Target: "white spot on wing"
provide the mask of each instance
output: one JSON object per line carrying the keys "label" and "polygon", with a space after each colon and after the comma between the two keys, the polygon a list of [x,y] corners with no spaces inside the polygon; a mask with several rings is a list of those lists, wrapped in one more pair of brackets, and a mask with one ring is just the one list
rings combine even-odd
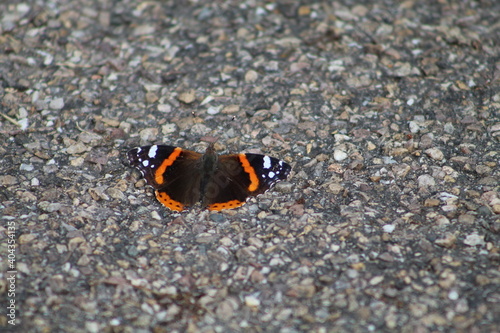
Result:
{"label": "white spot on wing", "polygon": [[142,163],[144,167],[147,167],[149,164],[149,160],[144,160]]}
{"label": "white spot on wing", "polygon": [[148,153],[148,157],[151,158],[155,158],[156,156],[157,151],[158,147],[157,145],[152,145],[154,146],[151,146]]}
{"label": "white spot on wing", "polygon": [[274,178],[275,177],[275,173],[271,171],[271,173],[270,171],[268,175],[270,178]]}
{"label": "white spot on wing", "polygon": [[264,169],[270,169],[271,167],[271,160],[269,156],[264,156],[264,166],[263,164]]}
{"label": "white spot on wing", "polygon": [[139,146],[137,149],[137,154],[139,154],[142,150]]}

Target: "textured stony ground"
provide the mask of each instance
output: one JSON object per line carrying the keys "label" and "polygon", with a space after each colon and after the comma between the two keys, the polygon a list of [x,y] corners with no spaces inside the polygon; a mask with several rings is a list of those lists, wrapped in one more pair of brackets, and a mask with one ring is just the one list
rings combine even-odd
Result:
{"label": "textured stony ground", "polygon": [[[500,3],[496,1],[455,1],[311,2],[211,1],[55,1],[3,1],[0,6],[0,249],[2,309],[8,301],[7,260],[8,221],[16,224],[16,280],[17,329],[34,332],[296,332],[499,332],[500,318],[500,142]],[[177,215],[162,207],[125,159],[126,150],[140,144],[165,143],[203,151],[209,137],[219,137],[216,147],[220,152],[255,151],[282,158],[294,166],[290,179],[236,210],[213,213],[196,209]],[[13,329],[2,314],[1,328]]]}

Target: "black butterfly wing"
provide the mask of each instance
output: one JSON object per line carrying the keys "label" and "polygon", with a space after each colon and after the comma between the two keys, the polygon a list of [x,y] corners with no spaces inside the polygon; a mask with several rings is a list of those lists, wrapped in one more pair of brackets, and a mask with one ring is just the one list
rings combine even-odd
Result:
{"label": "black butterfly wing", "polygon": [[257,188],[251,193],[254,195],[262,194],[271,188],[276,183],[283,180],[286,180],[291,170],[291,166],[287,163],[276,158],[265,155],[247,153],[249,154],[244,154],[247,160],[249,165],[254,171],[259,181]]}
{"label": "black butterfly wing", "polygon": [[156,191],[155,193],[158,200],[170,209],[180,211],[194,204],[200,200],[201,162],[202,154],[176,147],[163,145],[155,145],[151,146],[145,146],[132,149],[128,152],[128,157],[131,165],[139,169],[148,184],[152,186]]}
{"label": "black butterfly wing", "polygon": [[244,204],[248,197],[257,195],[263,193],[271,187],[278,181],[286,179],[291,169],[288,164],[275,158],[263,155],[255,154],[235,154],[219,156],[217,167],[210,180],[205,187],[203,202],[210,210],[218,210],[235,208]]}

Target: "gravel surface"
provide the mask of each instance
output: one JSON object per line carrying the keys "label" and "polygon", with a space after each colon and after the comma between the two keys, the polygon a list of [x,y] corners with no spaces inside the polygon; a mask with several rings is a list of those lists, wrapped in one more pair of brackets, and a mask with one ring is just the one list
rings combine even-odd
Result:
{"label": "gravel surface", "polygon": [[[0,6],[0,300],[3,307],[0,328],[31,332],[499,332],[500,321],[500,1],[472,1],[314,1],[152,1],[1,1]],[[238,209],[214,213],[195,208],[181,214],[170,212],[156,201],[151,190],[126,160],[126,150],[138,145],[164,143],[202,152],[214,136],[218,152],[260,152],[286,160],[294,168],[289,179]],[[4,312],[13,299],[17,308],[14,321]],[[14,269],[7,259],[13,241],[16,245]]]}

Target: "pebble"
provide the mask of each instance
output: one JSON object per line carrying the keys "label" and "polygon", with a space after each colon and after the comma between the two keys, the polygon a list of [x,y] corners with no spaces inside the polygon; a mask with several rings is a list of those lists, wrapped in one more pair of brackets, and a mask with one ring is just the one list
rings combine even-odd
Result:
{"label": "pebble", "polygon": [[168,123],[164,125],[163,124],[161,128],[164,135],[174,133],[176,131],[177,127],[175,124],[171,123]]}
{"label": "pebble", "polygon": [[70,145],[66,150],[68,154],[75,155],[80,154],[88,150],[89,149],[86,145],[81,142],[77,142],[77,143]]}
{"label": "pebble", "polygon": [[225,114],[230,114],[234,113],[239,112],[240,108],[240,106],[235,104],[233,104],[224,107],[221,112]]}
{"label": "pebble", "polygon": [[217,317],[223,321],[228,321],[232,318],[234,314],[234,310],[237,308],[237,304],[234,300],[230,299],[226,299],[219,303],[219,304],[216,309],[215,313]]}
{"label": "pebble", "polygon": [[50,108],[55,110],[59,110],[63,108],[65,104],[64,103],[64,99],[62,98],[57,98],[50,101],[49,106]]}
{"label": "pebble", "polygon": [[279,70],[279,63],[276,61],[270,61],[265,64],[264,69],[268,72],[274,72]]}
{"label": "pebble", "polygon": [[376,145],[369,141],[368,141],[366,145],[367,145],[367,150],[370,151],[374,150],[378,147]]}
{"label": "pebble", "polygon": [[347,153],[342,150],[338,149],[334,150],[334,159],[337,161],[342,161],[344,160],[348,157]]}
{"label": "pebble", "polygon": [[457,291],[455,290],[451,290],[448,294],[448,298],[451,300],[457,300],[459,297],[459,295]]}
{"label": "pebble", "polygon": [[83,157],[79,157],[72,159],[70,162],[71,166],[76,167],[80,167],[84,164],[85,160]]}
{"label": "pebble", "polygon": [[147,92],[145,97],[148,104],[152,104],[158,101],[159,99],[158,95],[156,93],[152,92]]}
{"label": "pebble", "polygon": [[150,142],[156,140],[159,131],[158,128],[154,127],[152,128],[146,128],[140,131],[139,134],[140,137],[143,142]]}
{"label": "pebble", "polygon": [[418,126],[417,122],[416,122],[412,120],[408,122],[408,126],[410,130],[410,132],[414,134],[418,133],[419,130],[420,132],[420,126]]}
{"label": "pebble", "polygon": [[444,159],[444,155],[442,151],[437,148],[430,148],[424,151],[430,157],[435,160],[440,161]]}
{"label": "pebble", "polygon": [[219,240],[219,242],[220,244],[227,247],[231,247],[234,246],[234,242],[228,237],[224,237]]}
{"label": "pebble", "polygon": [[169,104],[158,104],[157,106],[157,110],[161,112],[168,113],[170,113],[172,110],[172,106]]}
{"label": "pebble", "polygon": [[145,24],[135,27],[135,29],[133,31],[133,35],[136,36],[140,36],[153,34],[155,31],[155,25],[151,24]]}
{"label": "pebble", "polygon": [[436,218],[436,224],[440,226],[445,225],[450,223],[450,221],[446,216],[442,215],[437,215]]}
{"label": "pebble", "polygon": [[111,198],[121,200],[125,200],[126,198],[126,197],[122,191],[113,187],[106,189],[106,192]]}
{"label": "pebble", "polygon": [[53,212],[60,211],[63,206],[59,203],[51,203],[46,206],[45,211],[49,213]]}
{"label": "pebble", "polygon": [[417,178],[419,188],[420,187],[425,187],[437,185],[436,184],[435,180],[431,175],[425,174],[423,175],[422,175]]}
{"label": "pebble", "polygon": [[31,242],[37,238],[38,237],[34,234],[23,234],[19,236],[19,244],[26,244]]}
{"label": "pebble", "polygon": [[408,164],[402,163],[403,164],[398,164],[393,167],[392,169],[397,177],[400,178],[405,178],[411,170],[411,168]]}
{"label": "pebble", "polygon": [[458,218],[458,222],[460,223],[472,225],[475,221],[475,216],[470,214],[461,214]]}
{"label": "pebble", "polygon": [[474,233],[467,236],[464,241],[464,244],[473,247],[478,245],[482,246],[485,245],[484,235],[481,236],[476,233]]}
{"label": "pebble", "polygon": [[256,297],[252,295],[248,295],[250,296],[245,296],[244,300],[246,305],[249,307],[254,308],[259,306],[260,304],[260,300]]}
{"label": "pebble", "polygon": [[429,198],[424,201],[424,206],[427,207],[435,207],[440,205],[440,200],[433,198]]}
{"label": "pebble", "polygon": [[34,166],[31,164],[29,164],[21,163],[20,168],[19,166],[20,171],[32,171],[34,170]]}
{"label": "pebble", "polygon": [[384,232],[388,233],[392,233],[395,229],[395,225],[391,224],[387,224],[382,227],[382,228]]}
{"label": "pebble", "polygon": [[22,118],[17,121],[19,125],[19,126],[22,130],[26,130],[29,126],[29,122],[28,118]]}
{"label": "pebble", "polygon": [[190,89],[190,90],[183,92],[178,95],[178,100],[186,104],[190,104],[194,102],[196,98],[194,89]]}
{"label": "pebble", "polygon": [[258,74],[257,72],[253,70],[250,70],[246,72],[245,77],[245,82],[250,83],[251,83],[255,82],[258,78]]}
{"label": "pebble", "polygon": [[101,329],[99,323],[92,321],[87,321],[85,324],[85,328],[87,332],[92,333],[97,333],[101,331]]}
{"label": "pebble", "polygon": [[452,123],[448,122],[446,124],[445,122],[444,128],[443,126],[445,132],[449,134],[452,134],[455,130],[455,128]]}
{"label": "pebble", "polygon": [[468,312],[469,310],[469,308],[468,303],[466,299],[460,299],[457,303],[457,304],[455,308],[458,314],[459,313],[464,313],[464,314]]}
{"label": "pebble", "polygon": [[376,276],[371,279],[370,278],[369,284],[375,286],[373,285],[377,285],[379,284],[384,280],[384,276],[380,275],[381,276]]}
{"label": "pebble", "polygon": [[455,244],[457,239],[455,235],[450,233],[448,233],[444,238],[436,239],[434,243],[439,246],[447,248],[450,248]]}
{"label": "pebble", "polygon": [[226,216],[224,214],[214,213],[209,215],[210,220],[217,223],[222,223],[226,221]]}
{"label": "pebble", "polygon": [[476,172],[481,175],[488,175],[492,173],[492,168],[489,167],[485,165],[479,164],[481,165],[476,166],[475,169]]}

